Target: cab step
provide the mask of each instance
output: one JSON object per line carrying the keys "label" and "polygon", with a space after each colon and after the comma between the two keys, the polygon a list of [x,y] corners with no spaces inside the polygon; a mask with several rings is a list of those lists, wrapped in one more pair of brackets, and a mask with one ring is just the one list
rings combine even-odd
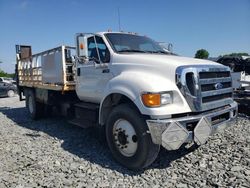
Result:
{"label": "cab step", "polygon": [[74,105],[75,116],[74,119],[69,120],[68,122],[75,125],[79,126],[83,128],[86,128],[95,126],[98,124],[99,106],[98,104],[88,103],[82,102]]}

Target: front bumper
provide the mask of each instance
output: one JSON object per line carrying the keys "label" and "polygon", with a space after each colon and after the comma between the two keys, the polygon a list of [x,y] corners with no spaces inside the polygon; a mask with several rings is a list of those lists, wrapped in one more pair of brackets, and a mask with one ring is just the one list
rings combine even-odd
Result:
{"label": "front bumper", "polygon": [[200,145],[205,143],[209,137],[211,135],[217,132],[221,132],[227,127],[231,126],[235,122],[237,115],[238,111],[238,107],[236,102],[233,103],[224,107],[203,113],[196,115],[188,116],[177,118],[168,119],[160,120],[147,120],[147,124],[149,128],[149,131],[151,135],[153,143],[161,145],[168,150],[175,150],[179,148],[182,144],[193,141]]}

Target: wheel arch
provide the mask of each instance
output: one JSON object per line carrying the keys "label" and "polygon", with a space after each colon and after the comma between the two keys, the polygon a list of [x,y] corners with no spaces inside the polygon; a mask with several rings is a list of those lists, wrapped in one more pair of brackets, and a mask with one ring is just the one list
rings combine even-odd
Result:
{"label": "wheel arch", "polygon": [[133,99],[132,97],[122,93],[111,93],[105,97],[102,101],[100,105],[99,114],[99,123],[101,126],[105,124],[108,117],[108,114],[110,114],[111,110],[116,106],[120,104],[127,103],[131,105],[137,110],[138,110],[139,113],[140,111],[139,107],[135,104]]}

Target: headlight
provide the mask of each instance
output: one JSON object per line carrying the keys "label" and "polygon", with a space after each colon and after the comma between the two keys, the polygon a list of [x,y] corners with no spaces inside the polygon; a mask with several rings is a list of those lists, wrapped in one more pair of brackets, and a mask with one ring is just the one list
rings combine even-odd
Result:
{"label": "headlight", "polygon": [[161,104],[163,105],[172,103],[172,94],[170,93],[163,93],[165,94],[161,94]]}
{"label": "headlight", "polygon": [[141,95],[141,98],[144,105],[148,107],[157,107],[168,104],[172,103],[172,92],[166,92],[162,93],[163,92],[159,93],[145,93]]}

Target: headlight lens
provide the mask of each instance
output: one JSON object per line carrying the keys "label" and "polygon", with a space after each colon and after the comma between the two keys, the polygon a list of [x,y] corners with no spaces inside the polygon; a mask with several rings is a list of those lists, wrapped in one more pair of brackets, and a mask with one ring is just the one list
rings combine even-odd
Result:
{"label": "headlight lens", "polygon": [[161,104],[163,105],[172,103],[172,94],[170,93],[163,93],[165,94],[161,94]]}
{"label": "headlight lens", "polygon": [[159,107],[159,106],[168,104],[172,103],[172,93],[168,92],[166,93],[146,93],[142,94],[141,98],[144,105],[148,107]]}

